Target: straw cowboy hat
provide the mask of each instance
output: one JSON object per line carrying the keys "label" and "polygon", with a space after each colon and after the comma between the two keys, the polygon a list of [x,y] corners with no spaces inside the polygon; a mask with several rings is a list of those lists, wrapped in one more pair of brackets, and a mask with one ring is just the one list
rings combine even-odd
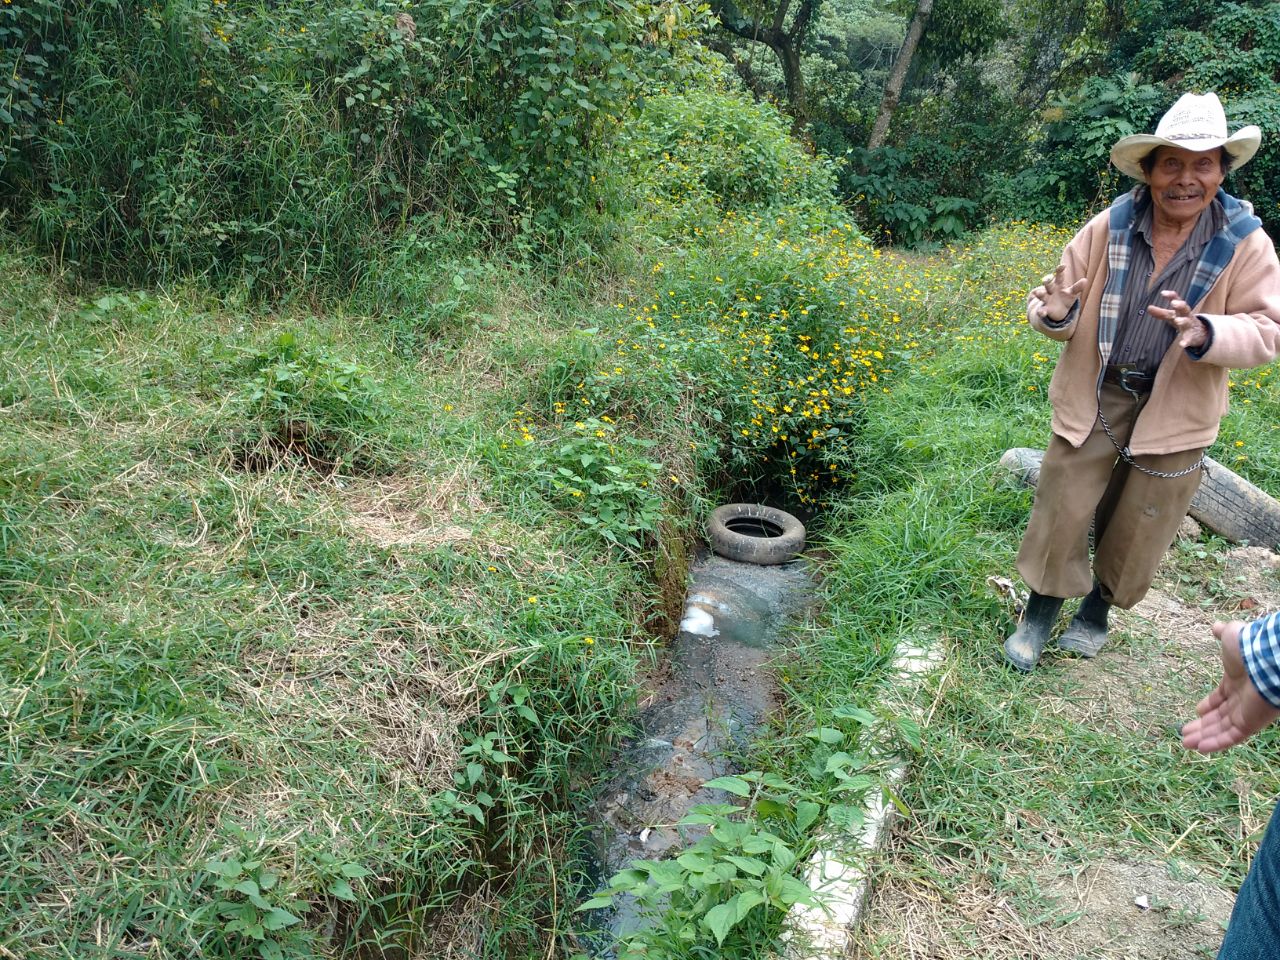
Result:
{"label": "straw cowboy hat", "polygon": [[1147,154],[1160,146],[1179,147],[1198,152],[1224,147],[1233,159],[1232,170],[1241,167],[1253,157],[1260,145],[1261,131],[1256,125],[1247,125],[1228,137],[1225,113],[1217,95],[1213,93],[1198,95],[1189,93],[1183,95],[1160,120],[1154,135],[1139,134],[1123,137],[1113,146],[1110,155],[1112,163],[1122,172],[1136,179],[1146,180],[1139,161]]}

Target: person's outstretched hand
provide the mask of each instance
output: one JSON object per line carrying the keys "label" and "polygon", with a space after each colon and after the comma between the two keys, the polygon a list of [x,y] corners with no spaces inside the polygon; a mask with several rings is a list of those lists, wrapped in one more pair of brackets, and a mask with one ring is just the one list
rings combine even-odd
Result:
{"label": "person's outstretched hand", "polygon": [[1151,314],[1173,326],[1180,347],[1193,349],[1201,347],[1208,341],[1208,332],[1203,322],[1191,313],[1190,305],[1182,299],[1180,293],[1174,290],[1161,290],[1160,294],[1171,302],[1168,308],[1152,306],[1148,309]]}
{"label": "person's outstretched hand", "polygon": [[1062,321],[1067,315],[1076,300],[1086,294],[1089,286],[1089,279],[1084,276],[1068,286],[1063,285],[1062,276],[1065,271],[1064,265],[1059,264],[1053,273],[1043,277],[1041,285],[1036,287],[1031,293],[1033,308],[1037,310],[1040,317],[1055,323]]}
{"label": "person's outstretched hand", "polygon": [[1196,706],[1198,717],[1181,728],[1183,747],[1207,754],[1223,750],[1243,742],[1280,717],[1280,710],[1274,707],[1259,693],[1248,675],[1241,655],[1239,637],[1245,623],[1235,620],[1227,623],[1217,622],[1213,624],[1213,633],[1220,643],[1223,666],[1223,677],[1216,689]]}

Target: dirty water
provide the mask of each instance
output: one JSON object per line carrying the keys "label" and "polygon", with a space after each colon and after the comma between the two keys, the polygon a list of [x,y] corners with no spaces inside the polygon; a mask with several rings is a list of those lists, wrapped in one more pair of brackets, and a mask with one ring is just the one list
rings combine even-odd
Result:
{"label": "dirty water", "polygon": [[[663,678],[638,718],[641,734],[619,759],[616,773],[597,802],[599,825],[595,832],[596,881],[601,885],[635,859],[662,859],[699,835],[691,829],[675,826],[695,805],[729,802],[735,798],[703,786],[705,781],[737,771],[732,757],[741,753],[777,703],[776,680],[767,665],[779,652],[779,638],[788,622],[802,615],[812,601],[814,582],[804,559],[774,566],[753,566],[706,553],[693,566],[680,631],[669,649]],[[615,908],[592,915],[598,928],[596,956],[610,956],[609,944],[642,922],[633,904],[617,901]]]}

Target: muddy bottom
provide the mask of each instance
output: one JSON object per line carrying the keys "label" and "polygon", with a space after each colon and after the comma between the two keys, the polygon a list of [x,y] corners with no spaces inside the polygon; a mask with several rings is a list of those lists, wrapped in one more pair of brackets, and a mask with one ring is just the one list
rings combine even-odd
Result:
{"label": "muddy bottom", "polygon": [[[601,884],[633,859],[661,859],[700,834],[676,824],[697,804],[732,802],[725,792],[704,788],[704,782],[739,770],[734,761],[778,702],[776,680],[767,663],[777,654],[779,637],[787,622],[808,607],[813,582],[802,559],[778,566],[755,566],[706,555],[694,564],[681,627],[639,720],[643,735],[621,755],[616,774],[599,800],[596,850]],[[609,915],[597,917],[614,937],[634,928],[639,919],[626,903]]]}

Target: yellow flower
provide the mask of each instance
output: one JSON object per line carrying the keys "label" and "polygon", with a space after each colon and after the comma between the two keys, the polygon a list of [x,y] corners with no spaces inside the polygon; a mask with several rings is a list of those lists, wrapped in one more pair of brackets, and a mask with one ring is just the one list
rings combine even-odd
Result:
{"label": "yellow flower", "polygon": [[535,596],[531,596],[526,599],[529,604],[537,604],[539,599]]}

